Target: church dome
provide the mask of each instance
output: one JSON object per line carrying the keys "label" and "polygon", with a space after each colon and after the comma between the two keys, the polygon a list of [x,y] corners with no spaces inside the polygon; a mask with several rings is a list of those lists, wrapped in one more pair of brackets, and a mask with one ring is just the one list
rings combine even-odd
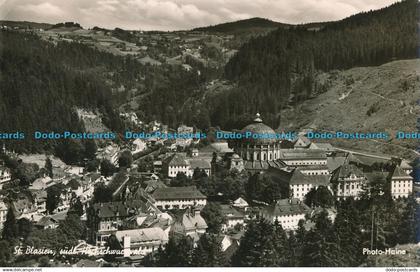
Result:
{"label": "church dome", "polygon": [[[259,136],[256,138],[251,137],[243,139],[243,142],[258,145],[272,144],[278,142],[278,140],[274,138],[273,138],[276,133],[273,129],[263,123],[261,117],[260,119],[260,114],[257,113],[253,123],[248,125],[241,130],[241,133],[245,134],[245,133],[249,132],[253,135]],[[264,137],[265,134],[268,137]],[[269,136],[267,135],[271,135],[271,137]]]}

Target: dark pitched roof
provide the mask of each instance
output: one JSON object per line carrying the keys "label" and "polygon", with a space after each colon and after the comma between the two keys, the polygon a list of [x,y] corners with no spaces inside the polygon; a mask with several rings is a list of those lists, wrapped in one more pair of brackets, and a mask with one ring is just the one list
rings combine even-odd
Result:
{"label": "dark pitched roof", "polygon": [[409,178],[412,179],[412,177],[404,171],[401,167],[397,166],[396,166],[392,174],[391,178],[394,179],[405,179]]}
{"label": "dark pitched roof", "polygon": [[206,196],[201,193],[196,187],[197,186],[189,186],[185,187],[177,187],[157,188],[155,191],[152,195],[152,197],[156,200],[164,200],[185,199],[206,199]]}
{"label": "dark pitched roof", "polygon": [[264,208],[264,211],[268,213],[269,215],[274,217],[281,216],[297,214],[305,214],[310,212],[311,210],[308,206],[301,201],[297,199],[282,199],[271,205]]}
{"label": "dark pitched roof", "polygon": [[106,203],[98,203],[94,204],[93,209],[94,207],[95,212],[100,218],[121,217],[126,217],[130,215],[129,212],[130,209],[123,204],[123,202],[110,202]]}
{"label": "dark pitched roof", "polygon": [[324,164],[318,164],[314,165],[302,165],[296,166],[298,169],[303,170],[329,170],[328,166]]}
{"label": "dark pitched roof", "polygon": [[175,153],[169,160],[168,165],[171,166],[188,166],[189,164],[186,158],[185,154],[181,153]]}
{"label": "dark pitched roof", "polygon": [[356,166],[352,164],[345,162],[345,164],[344,164],[335,170],[332,174],[332,179],[335,180],[347,178],[351,176],[352,174],[358,177],[364,177],[364,175],[362,171]]}
{"label": "dark pitched roof", "polygon": [[245,216],[244,213],[241,212],[236,209],[230,205],[220,205],[220,210],[223,216],[224,216],[228,219],[244,219]]}
{"label": "dark pitched roof", "polygon": [[345,163],[346,159],[346,157],[344,156],[330,156],[332,157],[327,157],[327,165],[329,169],[330,172],[332,172],[336,170],[338,168]]}
{"label": "dark pitched roof", "polygon": [[298,142],[302,144],[303,147],[308,147],[311,143],[311,141],[305,136],[301,135],[297,137],[294,142],[295,146],[299,143]]}
{"label": "dark pitched roof", "polygon": [[287,183],[290,185],[303,184],[311,184],[317,186],[323,185],[324,186],[328,186],[330,179],[330,175],[306,175],[301,172],[298,168],[293,168],[290,167],[286,168],[271,168],[270,174],[282,182]]}
{"label": "dark pitched roof", "polygon": [[285,160],[308,159],[327,159],[327,157],[325,151],[317,149],[282,149],[280,153],[280,158],[281,160]]}
{"label": "dark pitched roof", "polygon": [[371,182],[378,178],[381,178],[387,180],[389,177],[390,173],[388,172],[381,172],[376,171],[372,172],[364,173],[364,174],[369,182]]}
{"label": "dark pitched roof", "polygon": [[211,167],[211,165],[209,161],[202,159],[201,159],[194,158],[189,160],[189,163],[192,169],[197,169],[195,168],[204,169],[210,169]]}
{"label": "dark pitched roof", "polygon": [[376,163],[383,163],[385,164],[390,162],[390,159],[380,157],[376,156],[370,156],[366,154],[359,154],[351,153],[348,155],[349,161],[360,164],[368,166],[371,166]]}
{"label": "dark pitched roof", "polygon": [[286,164],[279,160],[275,160],[277,161],[245,161],[244,164],[244,168],[247,170],[256,170],[254,171],[262,170],[260,171],[265,170],[271,167],[279,168],[287,166],[286,165]]}
{"label": "dark pitched roof", "polygon": [[43,217],[34,225],[44,227],[52,224],[58,224],[58,221],[53,218],[52,218],[49,216],[45,216]]}

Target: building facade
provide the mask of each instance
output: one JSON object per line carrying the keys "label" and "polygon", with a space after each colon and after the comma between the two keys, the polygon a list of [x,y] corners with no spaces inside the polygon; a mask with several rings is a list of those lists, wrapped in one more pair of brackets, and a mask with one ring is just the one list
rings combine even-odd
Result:
{"label": "building facade", "polygon": [[185,187],[170,187],[160,188],[156,189],[152,196],[154,200],[154,204],[159,210],[180,209],[184,209],[190,207],[204,207],[207,202],[207,197],[200,192],[195,186],[189,186]]}
{"label": "building facade", "polygon": [[396,166],[393,172],[392,172],[390,185],[391,187],[391,194],[394,199],[402,198],[406,198],[413,194],[413,177],[411,176],[399,166]]}
{"label": "building facade", "polygon": [[311,210],[308,206],[298,199],[282,199],[271,205],[266,207],[260,211],[260,216],[271,222],[278,221],[285,230],[297,230],[298,226],[300,220],[304,220],[306,215],[310,214]]}

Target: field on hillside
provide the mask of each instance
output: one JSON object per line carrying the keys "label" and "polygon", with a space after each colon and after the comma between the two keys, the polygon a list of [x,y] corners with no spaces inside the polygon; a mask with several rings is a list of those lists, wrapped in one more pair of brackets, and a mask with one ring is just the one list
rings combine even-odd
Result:
{"label": "field on hillside", "polygon": [[[419,83],[420,79],[420,60],[404,60],[391,62],[378,67],[364,67],[319,74],[318,79],[326,88],[326,92],[295,107],[280,112],[281,120],[281,129],[291,130],[308,128],[317,131],[373,132],[386,132],[393,136],[398,131],[415,132],[420,109],[418,102],[420,95]],[[412,157],[416,155],[411,149],[416,149],[418,145],[418,140],[403,140],[391,139],[387,142],[373,141],[336,140],[332,142],[344,148],[349,148],[393,155],[399,155]]]}

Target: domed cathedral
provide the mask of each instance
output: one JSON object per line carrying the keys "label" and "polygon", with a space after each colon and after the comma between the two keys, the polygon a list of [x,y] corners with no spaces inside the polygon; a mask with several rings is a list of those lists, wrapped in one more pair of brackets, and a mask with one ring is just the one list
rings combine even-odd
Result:
{"label": "domed cathedral", "polygon": [[[233,149],[236,154],[244,161],[243,165],[244,169],[250,172],[259,172],[268,169],[270,166],[275,167],[284,166],[283,162],[277,160],[280,158],[281,140],[275,138],[274,136],[276,133],[273,129],[263,123],[262,119],[259,113],[257,113],[255,118],[252,123],[243,128],[239,133],[245,136],[248,132],[249,137],[243,137],[240,139],[236,139],[229,141],[229,147]],[[253,134],[257,137],[252,137]],[[268,137],[264,137],[265,134]]]}

